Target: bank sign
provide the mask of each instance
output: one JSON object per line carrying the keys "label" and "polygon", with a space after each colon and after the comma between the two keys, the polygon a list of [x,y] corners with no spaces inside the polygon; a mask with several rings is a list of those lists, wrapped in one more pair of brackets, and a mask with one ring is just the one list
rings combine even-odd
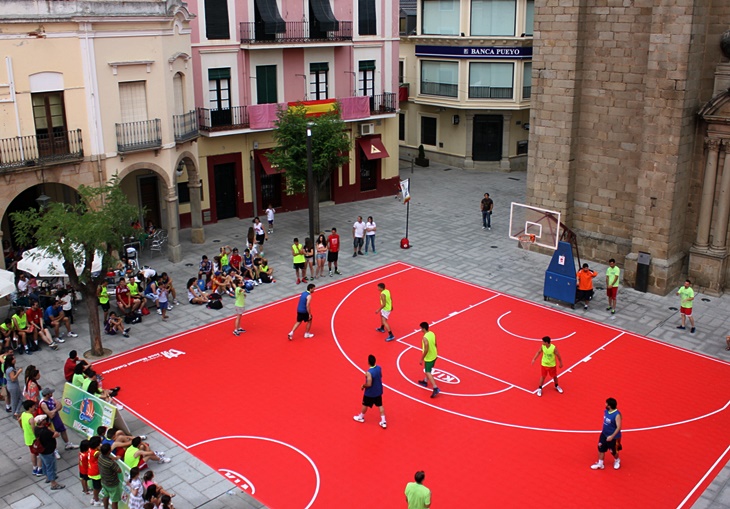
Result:
{"label": "bank sign", "polygon": [[416,56],[423,57],[453,58],[466,59],[532,59],[532,47],[464,47],[442,46],[416,45]]}

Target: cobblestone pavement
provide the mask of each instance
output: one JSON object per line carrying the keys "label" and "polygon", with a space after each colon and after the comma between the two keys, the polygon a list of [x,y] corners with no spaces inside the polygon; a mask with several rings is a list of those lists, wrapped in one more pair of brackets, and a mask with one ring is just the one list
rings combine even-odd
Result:
{"label": "cobblestone pavement", "polygon": [[[730,357],[724,349],[724,337],[730,329],[729,296],[718,298],[698,295],[695,311],[697,334],[676,330],[678,298],[673,295],[663,297],[621,288],[615,317],[603,312],[604,293],[597,292],[598,305],[586,312],[552,302],[543,303],[543,279],[549,256],[519,249],[508,237],[509,203],[525,201],[525,173],[486,173],[434,164],[429,168],[416,168],[412,174],[410,164],[402,161],[401,176],[412,178],[409,236],[413,249],[401,250],[398,245],[405,232],[406,206],[391,197],[321,207],[321,229],[337,227],[343,238],[340,265],[344,277],[399,260],[532,301],[554,307],[727,361]],[[67,488],[52,494],[41,478],[33,477],[20,431],[8,414],[0,417],[0,508],[28,509],[38,507],[65,508],[88,506],[88,496],[83,496],[77,479],[76,453],[63,451],[58,466],[60,480]],[[154,449],[166,449],[173,462],[154,467],[158,482],[177,495],[174,500],[177,508],[260,508],[264,507],[161,434],[132,416],[125,416],[133,432],[147,434]],[[302,289],[295,285],[289,248],[293,237],[307,237],[307,210],[279,214],[265,251],[278,283],[255,289],[246,301],[249,309],[287,297]],[[173,265],[157,254],[142,253],[142,263],[171,274],[181,301],[185,301],[184,283],[195,273],[202,254],[212,257],[223,244],[241,247],[251,220],[229,219],[206,227],[206,243],[193,246],[188,229],[181,232],[184,261]],[[120,352],[230,315],[230,310],[216,311],[185,304],[170,311],[170,320],[165,324],[154,314],[145,318],[144,324],[133,326],[131,338],[104,337],[105,347]],[[83,306],[79,306],[76,329],[80,338],[70,339],[57,353],[46,349],[30,357],[19,357],[19,366],[35,363],[41,369],[43,386],[62,387],[62,365],[69,349],[87,350],[89,345]],[[352,258],[348,253],[351,226],[358,215],[373,215],[378,226],[376,239],[377,254]],[[730,467],[726,466],[693,507],[730,509]],[[491,231],[482,231],[479,201],[485,191],[496,201]],[[601,274],[595,287],[601,290],[605,265],[591,264]],[[655,461],[671,461],[671,450],[666,456]],[[317,284],[327,284],[335,278],[327,278]]]}

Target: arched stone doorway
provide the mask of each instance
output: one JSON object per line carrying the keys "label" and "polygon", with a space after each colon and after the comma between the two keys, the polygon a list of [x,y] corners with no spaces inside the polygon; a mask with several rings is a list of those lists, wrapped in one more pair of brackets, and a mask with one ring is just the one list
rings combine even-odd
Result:
{"label": "arched stone doorway", "polygon": [[179,210],[179,225],[184,228],[191,227],[191,241],[195,244],[202,244],[205,240],[203,225],[202,208],[202,183],[194,155],[188,152],[183,152],[176,166],[175,176],[176,180],[176,191]]}

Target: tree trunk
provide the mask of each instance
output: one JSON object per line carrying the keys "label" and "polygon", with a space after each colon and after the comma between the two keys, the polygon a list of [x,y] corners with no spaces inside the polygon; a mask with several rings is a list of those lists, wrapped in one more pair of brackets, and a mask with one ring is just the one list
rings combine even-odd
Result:
{"label": "tree trunk", "polygon": [[101,336],[101,329],[99,319],[98,308],[97,289],[96,285],[90,284],[85,284],[83,294],[88,313],[88,320],[90,339],[91,354],[95,356],[100,357],[104,355],[104,351]]}

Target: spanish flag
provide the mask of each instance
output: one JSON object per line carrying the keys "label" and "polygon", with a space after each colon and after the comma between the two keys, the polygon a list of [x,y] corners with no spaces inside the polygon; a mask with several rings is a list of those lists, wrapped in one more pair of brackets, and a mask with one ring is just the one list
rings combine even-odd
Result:
{"label": "spanish flag", "polygon": [[305,107],[307,117],[318,116],[336,109],[336,99],[327,99],[325,100],[306,101],[294,102],[289,102],[288,105],[289,109],[296,107]]}

